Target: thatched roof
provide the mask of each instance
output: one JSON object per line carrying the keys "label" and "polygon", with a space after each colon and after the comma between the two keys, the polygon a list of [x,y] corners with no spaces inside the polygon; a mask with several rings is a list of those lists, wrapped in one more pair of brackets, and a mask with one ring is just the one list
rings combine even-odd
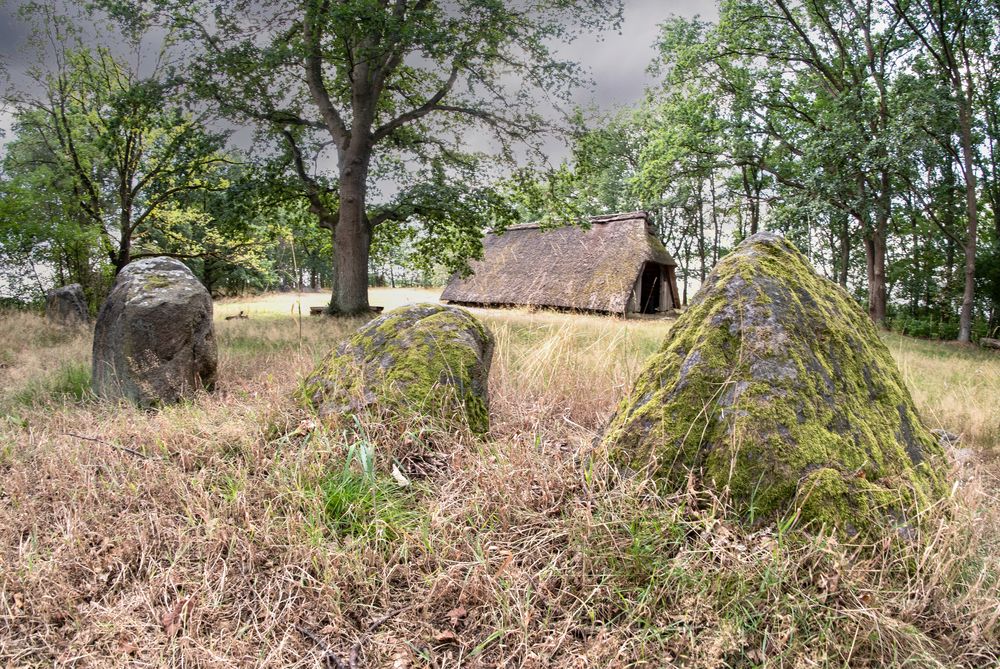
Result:
{"label": "thatched roof", "polygon": [[462,303],[500,305],[535,305],[617,313],[625,313],[636,280],[646,261],[671,266],[677,265],[648,225],[648,213],[639,211],[591,218],[589,229],[573,226],[543,229],[537,224],[516,225],[501,234],[488,233],[484,240],[484,259],[470,262],[472,274],[465,278],[454,275],[442,295],[443,300]]}

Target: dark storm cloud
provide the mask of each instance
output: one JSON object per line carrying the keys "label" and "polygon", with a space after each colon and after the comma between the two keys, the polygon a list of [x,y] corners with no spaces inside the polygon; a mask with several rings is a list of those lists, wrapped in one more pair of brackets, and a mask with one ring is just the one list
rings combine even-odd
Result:
{"label": "dark storm cloud", "polygon": [[[588,68],[595,83],[593,91],[582,91],[577,101],[583,104],[594,104],[604,109],[637,101],[649,81],[646,70],[654,54],[653,44],[658,32],[658,25],[674,14],[689,17],[698,15],[713,21],[717,16],[714,0],[624,0],[624,19],[618,32],[605,32],[600,37],[586,36],[565,48],[563,54]],[[17,0],[5,2],[0,0],[0,56],[14,73],[28,65],[29,55],[24,47],[29,28],[16,17]]]}

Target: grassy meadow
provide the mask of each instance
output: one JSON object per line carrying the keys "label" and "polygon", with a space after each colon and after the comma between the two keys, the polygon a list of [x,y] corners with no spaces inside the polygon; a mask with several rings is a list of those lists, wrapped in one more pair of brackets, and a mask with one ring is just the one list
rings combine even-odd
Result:
{"label": "grassy meadow", "polygon": [[[324,304],[326,294],[283,294],[215,304],[221,370],[216,392],[155,412],[98,402],[89,393],[90,334],[52,327],[36,314],[0,313],[0,667],[671,667],[1000,667],[1000,355],[893,335],[885,336],[928,426],[963,435],[951,497],[934,509],[913,541],[857,546],[783,526],[746,529],[734,522],[725,501],[691,489],[667,495],[638,480],[608,482],[588,455],[596,435],[648,356],[656,350],[672,323],[518,310],[478,311],[498,342],[491,373],[491,432],[480,439],[457,427],[409,425],[403,420],[360,419],[349,431],[319,424],[291,398],[299,381],[332,346],[360,323],[308,316],[308,306]],[[434,291],[374,289],[370,300],[387,308],[438,298]]]}

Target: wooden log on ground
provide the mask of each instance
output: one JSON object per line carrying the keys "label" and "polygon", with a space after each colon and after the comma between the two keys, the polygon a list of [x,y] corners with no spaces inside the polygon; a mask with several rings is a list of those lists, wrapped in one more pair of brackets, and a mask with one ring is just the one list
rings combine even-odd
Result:
{"label": "wooden log on ground", "polygon": [[1000,350],[1000,339],[988,338],[981,338],[979,341],[980,346],[984,348]]}
{"label": "wooden log on ground", "polygon": [[[326,312],[327,306],[311,306],[310,309],[310,315],[315,316],[322,315]],[[384,308],[383,306],[372,306],[368,309],[371,313],[376,314],[383,312]]]}

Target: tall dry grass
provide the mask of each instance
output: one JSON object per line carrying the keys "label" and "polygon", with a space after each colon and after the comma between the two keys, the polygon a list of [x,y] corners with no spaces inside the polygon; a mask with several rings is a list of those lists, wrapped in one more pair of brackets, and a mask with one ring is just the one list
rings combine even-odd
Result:
{"label": "tall dry grass", "polygon": [[1000,456],[1000,356],[993,352],[948,343],[917,340],[893,334],[887,336],[887,342],[895,357],[925,421],[933,428],[941,428],[962,435],[965,446],[972,449],[990,461]]}
{"label": "tall dry grass", "polygon": [[[991,482],[972,466],[957,471],[954,494],[932,511],[914,542],[859,547],[785,528],[743,529],[722,502],[697,489],[661,494],[641,480],[608,481],[589,451],[595,433],[669,325],[518,311],[482,313],[498,338],[491,379],[492,431],[484,440],[455,427],[366,419],[349,431],[324,428],[290,400],[298,379],[355,324],[305,317],[300,331],[285,295],[260,304],[222,304],[219,315],[249,309],[250,321],[218,321],[222,373],[217,393],[152,413],[68,393],[63,366],[87,364],[89,337],[52,328],[35,316],[4,314],[0,319],[0,616],[0,666],[336,667],[398,667],[802,667],[817,666],[996,667],[1000,636],[1000,516]],[[960,350],[943,352],[902,338],[889,340],[928,421],[968,434],[974,449],[995,449],[996,406],[959,400],[996,390],[998,362]],[[394,467],[410,481],[403,487],[390,473]],[[963,385],[962,373],[981,369]]]}

